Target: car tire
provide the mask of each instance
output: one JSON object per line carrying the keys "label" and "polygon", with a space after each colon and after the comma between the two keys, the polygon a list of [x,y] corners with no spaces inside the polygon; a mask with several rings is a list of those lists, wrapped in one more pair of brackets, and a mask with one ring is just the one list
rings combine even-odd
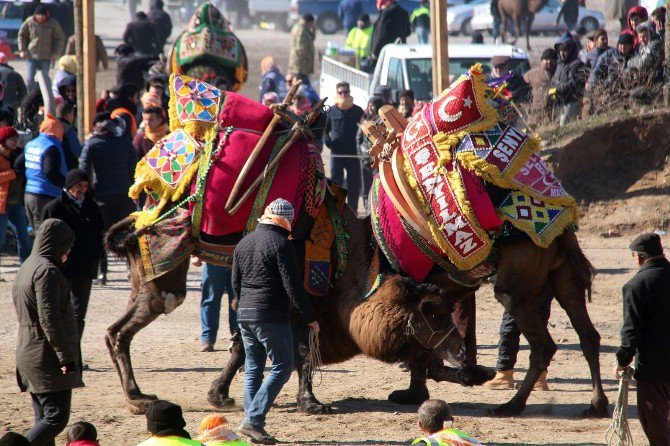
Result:
{"label": "car tire", "polygon": [[600,26],[598,20],[592,17],[586,17],[581,21],[580,25],[584,27],[585,28],[587,32],[593,31],[599,29]]}
{"label": "car tire", "polygon": [[336,14],[332,13],[325,13],[318,16],[317,23],[318,28],[322,33],[327,35],[331,34],[335,34],[338,30],[342,28],[342,24]]}
{"label": "car tire", "polygon": [[471,19],[466,19],[461,26],[460,33],[463,35],[469,36],[472,35],[473,30],[472,28]]}

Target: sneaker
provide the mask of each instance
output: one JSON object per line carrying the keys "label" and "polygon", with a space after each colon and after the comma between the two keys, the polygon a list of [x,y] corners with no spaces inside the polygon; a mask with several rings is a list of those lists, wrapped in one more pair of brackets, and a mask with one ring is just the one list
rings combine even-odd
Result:
{"label": "sneaker", "polygon": [[204,342],[203,344],[202,342],[201,352],[214,352],[214,347],[212,343]]}
{"label": "sneaker", "polygon": [[105,286],[107,282],[106,274],[102,273],[101,274],[100,273],[95,281],[96,285],[103,286]]}
{"label": "sneaker", "polygon": [[252,443],[261,444],[273,445],[277,443],[277,440],[265,431],[262,427],[258,427],[251,425],[247,423],[242,423],[238,430],[239,433],[246,436],[251,438]]}

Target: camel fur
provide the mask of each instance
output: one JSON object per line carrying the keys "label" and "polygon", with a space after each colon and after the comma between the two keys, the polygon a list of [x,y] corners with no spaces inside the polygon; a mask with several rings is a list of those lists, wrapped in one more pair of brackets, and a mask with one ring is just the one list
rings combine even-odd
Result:
{"label": "camel fur", "polygon": [[[516,32],[517,38],[522,37],[525,32],[526,40],[526,45],[529,52],[531,50],[530,41],[530,32],[536,13],[547,4],[547,0],[499,0],[498,4],[498,8],[501,19],[500,30],[503,43],[506,43],[506,34],[508,21],[512,23]],[[513,43],[511,44],[516,44],[516,37]]]}

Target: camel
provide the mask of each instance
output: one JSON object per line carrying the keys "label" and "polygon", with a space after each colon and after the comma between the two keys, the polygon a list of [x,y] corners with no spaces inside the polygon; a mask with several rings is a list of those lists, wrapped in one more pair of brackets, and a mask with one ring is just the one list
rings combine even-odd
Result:
{"label": "camel", "polygon": [[[327,295],[315,301],[321,327],[320,335],[321,357],[325,364],[339,363],[360,353],[390,363],[407,361],[412,375],[409,389],[394,392],[390,398],[399,402],[419,404],[429,398],[425,380],[430,360],[441,353],[440,349],[449,344],[452,351],[460,348],[460,338],[450,317],[454,304],[466,295],[448,293],[434,285],[416,284],[410,279],[395,275],[386,278],[370,298],[364,300],[366,276],[372,255],[368,241],[371,235],[369,221],[356,218],[352,210],[345,206],[344,217],[350,232],[348,265],[344,275],[333,281],[333,287]],[[143,413],[154,396],[142,394],[135,380],[129,354],[130,344],[135,334],[163,313],[169,313],[184,301],[186,290],[186,276],[190,262],[184,261],[170,273],[147,283],[143,282],[141,264],[134,224],[134,217],[131,216],[113,226],[107,234],[107,246],[110,251],[129,260],[131,272],[131,295],[126,313],[107,330],[106,343],[115,366],[120,376],[127,400],[127,406],[132,413]],[[296,341],[296,361],[300,382],[298,405],[300,411],[310,413],[327,413],[331,411],[329,407],[320,403],[313,395],[306,359],[308,334],[305,327],[296,325],[294,329]],[[209,402],[218,407],[234,405],[234,400],[228,397],[228,387],[232,378],[244,362],[244,352],[239,338],[232,348],[233,355],[221,377],[214,382],[209,393]],[[447,367],[439,372],[455,381],[454,371]],[[479,385],[490,378],[492,374],[480,372]]]}
{"label": "camel", "polygon": [[526,40],[526,45],[529,52],[531,50],[530,41],[530,32],[536,13],[547,4],[547,0],[498,0],[498,8],[501,20],[500,29],[503,43],[506,43],[506,38],[507,22],[511,21],[515,28],[516,33],[516,37],[513,43],[516,43],[516,38],[523,36],[525,32]]}
{"label": "camel", "polygon": [[[439,287],[444,305],[440,307],[429,290],[424,303],[413,313],[405,307],[401,317],[392,318],[387,307],[377,305],[385,299],[392,299],[397,281],[388,282],[387,289],[378,289],[379,297],[362,302],[367,273],[372,256],[368,241],[371,235],[369,219],[360,219],[345,205],[343,215],[350,238],[347,243],[349,254],[345,274],[334,282],[329,294],[315,302],[322,327],[320,335],[321,356],[326,364],[341,362],[361,352],[387,362],[405,359],[410,363],[410,385],[408,389],[394,392],[388,398],[396,403],[417,404],[428,398],[425,380],[454,381],[453,369],[428,364],[438,354],[431,342],[448,328],[445,324],[451,306],[464,296],[472,295],[474,289],[455,284],[445,273],[429,276],[426,281]],[[600,337],[589,318],[586,307],[586,291],[590,289],[594,269],[582,252],[574,232],[567,230],[546,249],[536,246],[529,238],[499,246],[499,265],[494,289],[496,298],[513,315],[531,350],[530,367],[518,391],[510,401],[488,411],[492,416],[513,416],[522,413],[535,381],[548,366],[557,348],[541,318],[539,308],[543,299],[539,293],[543,284],[549,283],[557,301],[565,310],[579,336],[581,348],[589,366],[593,390],[590,405],[582,416],[608,417],[608,401],[602,388],[599,359]],[[145,283],[142,279],[142,265],[132,216],[110,228],[106,240],[109,251],[128,259],[130,264],[132,289],[127,312],[107,330],[106,341],[112,359],[121,379],[129,409],[134,413],[142,413],[155,396],[142,394],[133,374],[130,355],[130,344],[135,334],[162,314],[171,311],[183,302],[186,294],[186,278],[189,262],[185,260],[169,274]],[[329,413],[331,408],[320,403],[312,393],[310,376],[307,372],[305,334],[298,333],[296,338],[304,341],[296,350],[297,367],[300,378],[298,410],[309,413]],[[245,359],[240,342],[233,346],[231,360],[208,392],[208,400],[216,407],[228,406],[233,402],[228,393],[230,383]],[[434,321],[419,321],[415,343],[401,336],[410,319],[410,314],[415,314],[414,321],[427,314],[432,315]],[[480,384],[491,377],[475,369],[475,377],[467,384]],[[379,313],[389,317],[379,319]]]}

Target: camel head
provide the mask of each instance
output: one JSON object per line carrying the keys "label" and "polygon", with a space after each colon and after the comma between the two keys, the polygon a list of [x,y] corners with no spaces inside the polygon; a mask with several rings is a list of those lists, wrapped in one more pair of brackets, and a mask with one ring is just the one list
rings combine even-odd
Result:
{"label": "camel head", "polygon": [[107,250],[115,255],[128,261],[130,270],[131,294],[131,301],[142,299],[146,300],[152,313],[169,313],[182,303],[186,296],[186,282],[189,263],[189,255],[172,270],[152,280],[147,280],[144,272],[139,243],[139,237],[144,233],[160,231],[161,222],[152,227],[135,230],[135,217],[131,215],[112,226],[105,236],[105,245]]}

